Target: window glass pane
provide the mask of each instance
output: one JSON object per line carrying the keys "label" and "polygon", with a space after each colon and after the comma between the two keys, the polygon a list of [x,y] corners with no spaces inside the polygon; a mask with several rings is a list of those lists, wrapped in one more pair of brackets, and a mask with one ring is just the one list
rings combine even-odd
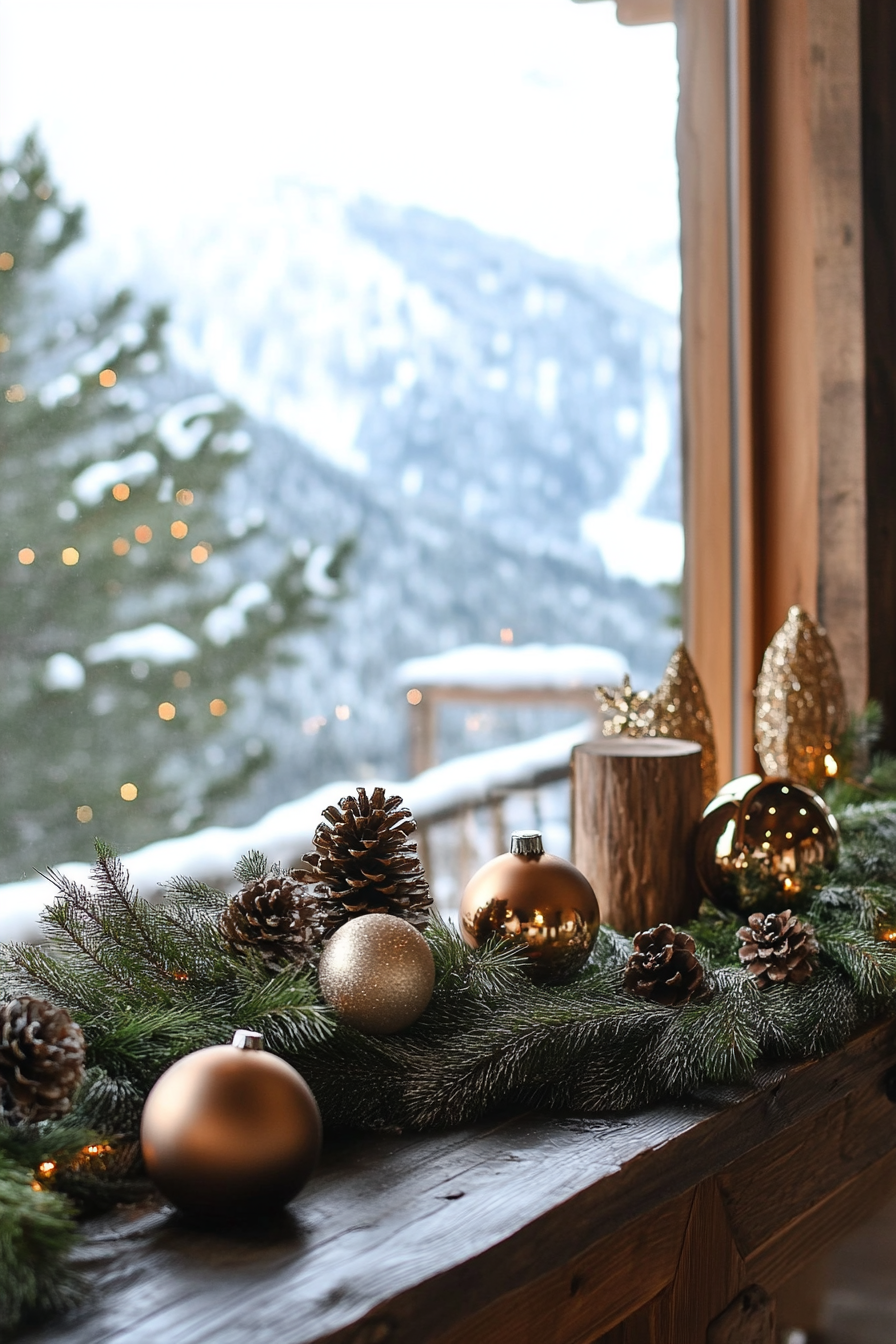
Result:
{"label": "window glass pane", "polygon": [[[87,857],[97,832],[125,850],[216,821],[239,824],[329,781],[407,777],[410,717],[403,661],[470,646],[589,645],[617,651],[638,685],[654,684],[676,639],[676,590],[682,559],[678,433],[679,298],[675,28],[621,28],[610,2],[581,6],[558,0],[308,0],[199,3],[4,0],[0,4],[2,509],[5,626],[0,684],[4,760],[0,816],[5,880],[50,861]],[[442,713],[435,750],[443,758],[534,737],[582,718],[581,706],[459,703]]]}

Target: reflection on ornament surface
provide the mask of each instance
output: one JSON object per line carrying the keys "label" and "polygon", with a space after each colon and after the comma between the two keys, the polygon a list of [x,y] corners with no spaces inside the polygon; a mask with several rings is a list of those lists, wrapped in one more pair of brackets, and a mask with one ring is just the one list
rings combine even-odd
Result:
{"label": "reflection on ornament surface", "polygon": [[488,862],[473,876],[463,895],[460,908],[460,931],[467,944],[477,948],[494,936],[519,947],[526,952],[527,969],[534,980],[541,983],[566,981],[585,964],[600,926],[598,903],[590,883],[579,870],[562,858],[545,853],[539,832],[518,832],[512,837],[511,851]]}
{"label": "reflection on ornament surface", "polygon": [[790,898],[802,892],[813,867],[831,869],[835,866],[839,847],[839,826],[822,798],[811,789],[788,778],[765,778],[749,774],[726,784],[705,811],[697,834],[696,857],[698,876],[705,891],[712,899],[746,908],[757,906],[773,891]]}

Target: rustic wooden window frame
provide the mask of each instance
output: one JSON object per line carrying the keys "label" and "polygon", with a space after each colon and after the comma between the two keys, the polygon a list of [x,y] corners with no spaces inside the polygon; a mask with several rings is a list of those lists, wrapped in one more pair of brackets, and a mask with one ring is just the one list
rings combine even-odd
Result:
{"label": "rustic wooden window frame", "polygon": [[860,710],[870,694],[882,702],[888,725],[884,745],[896,747],[896,271],[891,259],[896,225],[896,101],[891,88],[896,59],[896,13],[886,0],[674,0],[682,83],[678,139],[682,217],[682,401],[686,558],[684,584],[685,635],[704,680],[716,724],[722,775],[752,768],[752,692],[763,649],[794,601],[815,614],[826,626],[841,662],[851,709]]}

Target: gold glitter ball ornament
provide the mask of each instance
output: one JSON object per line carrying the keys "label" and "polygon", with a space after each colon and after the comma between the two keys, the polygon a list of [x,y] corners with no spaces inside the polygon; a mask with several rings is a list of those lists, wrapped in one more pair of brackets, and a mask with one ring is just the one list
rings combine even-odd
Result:
{"label": "gold glitter ball ornament", "polygon": [[148,1176],[180,1211],[199,1220],[239,1221],[267,1216],[286,1205],[309,1179],[320,1154],[322,1131],[320,1114],[311,1091],[297,1071],[279,1057],[263,1051],[261,1034],[237,1030],[231,1044],[203,1048],[182,1058],[161,1075],[147,1097],[141,1123],[141,1143]]}
{"label": "gold glitter ball ornament", "polygon": [[469,946],[478,947],[494,936],[525,949],[528,971],[535,982],[554,983],[569,979],[586,963],[600,926],[598,902],[590,883],[578,869],[562,858],[545,853],[541,834],[537,831],[517,832],[512,836],[510,852],[488,861],[470,880],[462,896],[459,923],[462,936]]}
{"label": "gold glitter ball ornament", "polygon": [[760,909],[772,895],[793,898],[804,889],[808,875],[814,867],[835,868],[839,847],[839,829],[836,819],[818,793],[788,778],[761,778],[756,774],[741,777],[726,784],[705,810],[696,837],[696,863],[700,884],[712,900],[741,909]]}
{"label": "gold glitter ball ornament", "polygon": [[788,776],[815,789],[822,787],[828,774],[836,773],[837,766],[834,754],[849,721],[844,686],[834,650],[824,630],[800,606],[794,606],[766,650],[755,691],[755,739],[760,765],[765,774]]}
{"label": "gold glitter ball ornament", "polygon": [[435,984],[435,968],[432,953],[424,937],[405,919],[380,912],[356,917],[340,927],[325,944],[319,966],[319,982],[323,997],[344,1022],[366,1033],[380,1035],[398,1032],[414,1023],[429,1004]]}
{"label": "gold glitter ball ornament", "polygon": [[704,690],[685,644],[681,642],[674,652],[655,692],[634,692],[627,674],[621,688],[598,687],[596,693],[602,711],[606,716],[602,731],[604,736],[666,737],[698,743],[702,748],[701,767],[704,803],[708,803],[714,796],[718,787],[717,755],[713,727]]}

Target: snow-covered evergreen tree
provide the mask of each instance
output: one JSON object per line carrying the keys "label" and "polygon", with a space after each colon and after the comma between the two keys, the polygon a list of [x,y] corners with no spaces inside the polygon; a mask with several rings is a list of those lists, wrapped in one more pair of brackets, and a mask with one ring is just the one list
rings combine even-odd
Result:
{"label": "snow-covered evergreen tree", "polygon": [[232,726],[240,697],[257,693],[273,661],[290,656],[288,636],[325,618],[323,597],[335,596],[346,546],[333,547],[323,583],[308,574],[307,547],[281,553],[260,543],[260,521],[248,503],[244,518],[226,523],[217,501],[234,461],[252,448],[238,410],[215,393],[192,386],[166,365],[163,308],[142,309],[127,291],[81,315],[67,314],[68,292],[59,281],[55,261],[82,233],[82,211],[62,205],[37,138],[31,136],[9,162],[0,162],[0,567],[4,592],[0,652],[0,826],[1,878],[12,879],[35,865],[89,855],[94,833],[125,849],[210,819],[215,798],[234,794],[271,751],[260,736],[244,742]]}

